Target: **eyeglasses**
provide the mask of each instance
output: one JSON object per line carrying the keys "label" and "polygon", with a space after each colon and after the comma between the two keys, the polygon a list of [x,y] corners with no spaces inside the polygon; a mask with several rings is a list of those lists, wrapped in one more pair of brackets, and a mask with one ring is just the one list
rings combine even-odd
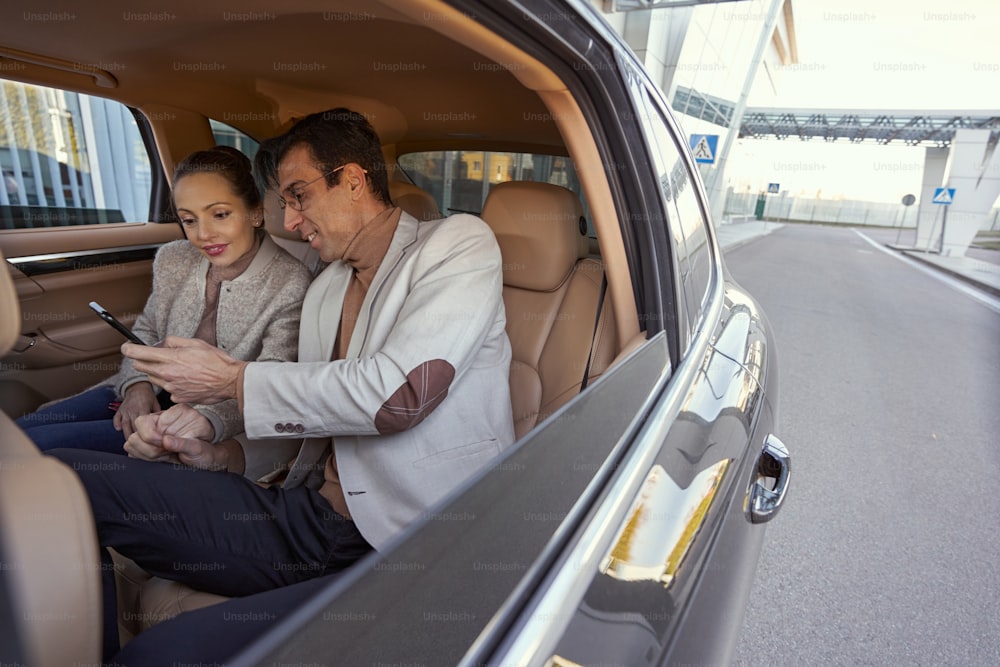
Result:
{"label": "eyeglasses", "polygon": [[278,202],[281,209],[288,207],[300,212],[304,210],[305,205],[302,199],[302,195],[305,189],[310,185],[348,166],[344,164],[300,186],[297,191],[288,193],[293,197],[291,201],[287,200],[281,196],[278,197]]}

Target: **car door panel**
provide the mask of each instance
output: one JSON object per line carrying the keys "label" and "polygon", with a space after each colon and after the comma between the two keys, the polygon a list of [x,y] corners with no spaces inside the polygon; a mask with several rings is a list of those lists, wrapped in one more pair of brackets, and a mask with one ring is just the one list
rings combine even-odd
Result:
{"label": "car door panel", "polygon": [[96,317],[87,304],[96,300],[127,325],[132,323],[144,307],[151,288],[153,256],[160,244],[183,237],[179,226],[174,224],[131,223],[122,225],[96,225],[68,228],[51,228],[0,232],[0,244],[14,278],[21,310],[21,343],[0,361],[0,406],[15,417],[43,402],[72,394],[113,374],[117,368],[122,336]]}

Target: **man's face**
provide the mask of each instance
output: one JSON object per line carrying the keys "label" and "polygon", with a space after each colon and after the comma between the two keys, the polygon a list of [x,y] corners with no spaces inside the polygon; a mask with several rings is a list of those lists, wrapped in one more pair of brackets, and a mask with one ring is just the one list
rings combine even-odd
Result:
{"label": "man's face", "polygon": [[[341,177],[337,185],[328,187],[324,171],[307,145],[299,145],[288,151],[278,166],[279,193],[287,203],[284,212],[284,228],[289,231],[295,231],[317,251],[323,261],[330,262],[341,259],[348,244],[363,226],[358,209],[351,197],[351,189],[345,177]],[[335,165],[334,169],[343,169],[342,165]]]}

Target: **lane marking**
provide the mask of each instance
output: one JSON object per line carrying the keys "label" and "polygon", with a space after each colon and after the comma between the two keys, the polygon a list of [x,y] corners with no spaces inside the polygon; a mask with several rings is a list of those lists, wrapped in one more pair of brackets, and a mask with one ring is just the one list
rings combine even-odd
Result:
{"label": "lane marking", "polygon": [[966,283],[925,265],[918,261],[883,246],[856,229],[852,229],[856,234],[872,246],[884,253],[899,260],[947,285],[952,288],[972,298],[995,312],[1000,313],[1000,299],[993,296]]}

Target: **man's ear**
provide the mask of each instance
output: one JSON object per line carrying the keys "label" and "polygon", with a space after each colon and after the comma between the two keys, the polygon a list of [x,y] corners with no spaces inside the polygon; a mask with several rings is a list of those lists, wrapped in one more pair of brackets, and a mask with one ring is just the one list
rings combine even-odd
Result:
{"label": "man's ear", "polygon": [[344,169],[342,178],[346,178],[351,192],[351,197],[356,200],[360,198],[367,189],[367,172],[359,165],[355,163],[349,163]]}

